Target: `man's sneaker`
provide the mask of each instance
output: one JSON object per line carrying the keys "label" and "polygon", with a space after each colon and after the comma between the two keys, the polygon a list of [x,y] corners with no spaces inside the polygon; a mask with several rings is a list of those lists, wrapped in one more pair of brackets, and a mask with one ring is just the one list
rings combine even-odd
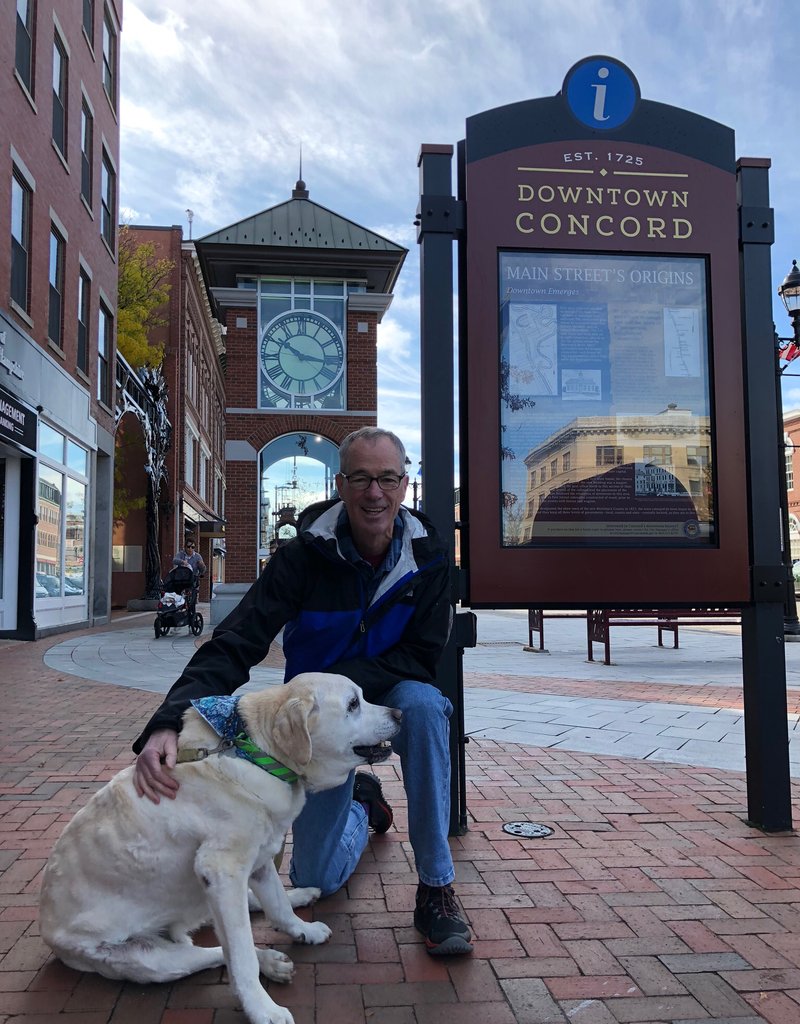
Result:
{"label": "man's sneaker", "polygon": [[424,935],[427,952],[432,955],[456,955],[472,952],[470,929],[462,917],[452,886],[430,887],[420,881],[417,892],[414,922],[416,929]]}
{"label": "man's sneaker", "polygon": [[353,792],[353,799],[363,804],[367,812],[369,826],[378,834],[387,832],[393,822],[393,811],[384,798],[379,780],[371,774],[358,772],[355,776]]}

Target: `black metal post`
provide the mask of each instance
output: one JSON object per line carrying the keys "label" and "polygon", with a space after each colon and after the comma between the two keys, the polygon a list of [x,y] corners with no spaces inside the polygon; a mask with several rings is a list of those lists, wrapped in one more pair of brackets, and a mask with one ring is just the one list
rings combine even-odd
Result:
{"label": "black metal post", "polygon": [[[417,215],[417,237],[420,247],[421,323],[421,394],[422,462],[425,468],[423,507],[449,545],[452,561],[455,550],[454,471],[454,333],[453,302],[453,243],[463,221],[462,207],[452,195],[452,165],[453,147],[449,145],[422,145],[418,161],[420,176],[420,197]],[[474,614],[462,613],[456,616],[456,623],[437,670],[437,685],[455,708],[450,724],[451,784],[450,835],[460,835],[467,831],[464,734],[462,653],[474,631]],[[454,571],[452,591],[453,605],[458,601],[457,579]]]}
{"label": "black metal post", "polygon": [[775,343],[772,322],[770,249],[774,232],[772,211],[769,206],[768,160],[748,159],[737,163],[737,180],[740,221],[740,271],[745,378],[747,385],[746,422],[752,585],[752,602],[742,609],[743,692],[748,809],[748,822],[767,831],[780,831],[792,828],[783,618],[786,576],[782,561],[779,517],[780,475],[784,474],[775,440],[775,425],[779,415],[776,391],[774,357],[769,348]]}

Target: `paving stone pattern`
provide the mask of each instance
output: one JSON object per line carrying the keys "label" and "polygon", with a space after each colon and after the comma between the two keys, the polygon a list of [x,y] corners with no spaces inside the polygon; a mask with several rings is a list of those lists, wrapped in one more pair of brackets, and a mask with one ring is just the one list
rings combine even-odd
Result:
{"label": "paving stone pattern", "polygon": [[[641,628],[629,643],[612,641],[619,665],[604,677],[577,655],[564,674],[547,675],[558,659],[481,649],[467,664],[467,694],[474,735],[467,747],[469,833],[451,841],[458,872],[457,890],[475,933],[475,955],[451,961],[429,958],[410,920],[415,883],[402,789],[395,759],[377,769],[396,812],[394,828],[371,842],[357,873],[343,891],[306,912],[332,926],[331,943],[320,947],[292,946],[254,915],[255,939],[289,952],[298,967],[292,986],[272,986],[274,999],[290,1008],[297,1024],[697,1024],[800,1023],[800,842],[793,833],[766,835],[747,826],[745,773],[701,763],[705,748],[696,746],[699,763],[658,760],[645,751],[653,735],[675,739],[741,708],[741,684],[735,680],[735,637],[727,637],[728,674],[696,668],[696,684],[682,649],[679,677],[624,679],[626,655],[634,665],[654,658]],[[145,642],[149,621],[126,617],[108,628],[27,644],[0,643],[2,698],[0,745],[0,1024],[245,1024],[221,968],[169,985],[136,986],[73,972],[55,960],[38,937],[37,896],[42,868],[55,839],[79,806],[115,772],[131,762],[130,741],[160,699],[153,657],[166,661],[165,673],[194,649],[190,642],[166,637],[157,656]],[[545,839],[519,839],[502,832],[503,823],[516,819],[548,824],[554,832]],[[73,654],[94,644],[120,682],[102,681],[96,657],[85,657],[82,670]],[[727,718],[704,743],[736,747],[734,719]],[[600,751],[557,738],[564,723],[600,744]],[[278,649],[254,675],[270,685],[281,675]],[[150,689],[134,686],[137,671],[146,675]],[[215,941],[208,928],[196,938],[205,944]],[[800,694],[792,687],[790,711]]]}

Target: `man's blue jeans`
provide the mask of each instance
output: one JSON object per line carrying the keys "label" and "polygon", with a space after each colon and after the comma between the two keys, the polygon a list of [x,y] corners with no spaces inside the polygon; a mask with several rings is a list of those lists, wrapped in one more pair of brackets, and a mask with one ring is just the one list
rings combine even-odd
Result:
{"label": "man's blue jeans", "polygon": [[[408,807],[409,835],[420,880],[430,886],[443,886],[453,881],[455,873],[448,841],[450,792],[449,720],[453,710],[450,702],[434,686],[406,679],[393,687],[383,700],[383,705],[403,711],[401,730],[392,742],[393,749],[399,755]],[[292,884],[298,887],[317,886],[325,896],[336,892],[354,872],[368,839],[368,820],[364,807],[352,799],[354,772],[345,784],[331,790],[309,794],[305,807],[293,826],[293,855],[289,874]]]}

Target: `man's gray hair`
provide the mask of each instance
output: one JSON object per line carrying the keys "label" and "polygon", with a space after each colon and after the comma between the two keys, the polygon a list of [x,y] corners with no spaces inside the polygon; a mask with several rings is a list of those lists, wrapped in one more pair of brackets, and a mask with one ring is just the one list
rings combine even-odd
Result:
{"label": "man's gray hair", "polygon": [[377,427],[367,426],[350,433],[342,442],[339,448],[340,471],[344,472],[348,462],[348,455],[351,445],[355,442],[362,440],[373,443],[385,438],[392,442],[396,449],[399,457],[399,471],[402,476],[406,473],[406,450],[399,437],[391,431]]}

